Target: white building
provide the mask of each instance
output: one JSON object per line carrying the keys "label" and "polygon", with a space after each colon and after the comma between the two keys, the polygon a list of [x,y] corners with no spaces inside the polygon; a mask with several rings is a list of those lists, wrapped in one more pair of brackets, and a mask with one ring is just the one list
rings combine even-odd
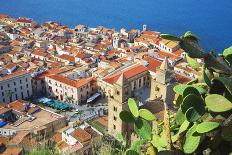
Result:
{"label": "white building", "polygon": [[16,100],[29,98],[32,94],[32,91],[31,78],[30,74],[25,71],[15,71],[14,73],[8,74],[5,75],[0,77],[0,102],[3,103],[8,103]]}

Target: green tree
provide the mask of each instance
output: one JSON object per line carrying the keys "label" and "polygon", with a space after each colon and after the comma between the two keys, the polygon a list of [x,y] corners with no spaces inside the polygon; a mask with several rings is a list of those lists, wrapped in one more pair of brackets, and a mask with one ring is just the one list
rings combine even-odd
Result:
{"label": "green tree", "polygon": [[[206,53],[199,45],[199,38],[191,32],[186,32],[183,36],[178,37],[167,34],[162,34],[161,37],[171,40],[179,41],[182,49],[187,53],[186,58],[187,62],[195,69],[201,68],[201,77],[198,78],[191,81],[187,84],[180,84],[174,87],[174,90],[178,96],[176,103],[177,113],[172,117],[169,115],[167,107],[164,111],[164,122],[156,120],[150,112],[146,110],[138,109],[138,108],[134,100],[128,99],[129,111],[122,111],[120,114],[120,118],[126,123],[133,123],[135,132],[140,138],[140,140],[134,143],[127,149],[126,154],[140,154],[145,151],[151,154],[173,154],[178,151],[179,151],[185,154],[207,154],[212,153],[222,155],[232,153],[232,131],[231,133],[232,125],[232,70],[231,66],[232,62],[232,48],[229,48],[224,51],[222,55],[218,55],[213,52]],[[198,58],[204,59],[204,64],[202,65],[195,60]],[[150,127],[151,121],[155,121],[156,126]]]}

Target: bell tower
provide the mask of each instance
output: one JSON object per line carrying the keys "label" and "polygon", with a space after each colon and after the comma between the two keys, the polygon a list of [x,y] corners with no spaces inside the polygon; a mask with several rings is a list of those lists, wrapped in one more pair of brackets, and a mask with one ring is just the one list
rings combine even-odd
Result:
{"label": "bell tower", "polygon": [[169,64],[168,59],[166,56],[164,60],[161,65],[161,66],[156,69],[156,73],[155,77],[152,77],[151,82],[151,89],[150,100],[154,100],[158,98],[161,98],[164,102],[165,100],[168,105],[171,105],[174,99],[175,92],[174,94],[173,88],[176,84],[174,69],[174,67]]}
{"label": "bell tower", "polygon": [[147,25],[144,24],[143,27],[143,32],[146,31],[147,31]]}
{"label": "bell tower", "polygon": [[131,95],[130,86],[128,82],[123,73],[122,73],[119,78],[113,86],[113,96],[109,97],[108,100],[108,133],[113,136],[115,137],[122,132],[125,133],[128,128],[128,125],[123,123],[120,118],[119,115],[121,111],[128,108],[127,100]]}
{"label": "bell tower", "polygon": [[113,48],[118,48],[119,46],[119,33],[115,33],[113,37]]}

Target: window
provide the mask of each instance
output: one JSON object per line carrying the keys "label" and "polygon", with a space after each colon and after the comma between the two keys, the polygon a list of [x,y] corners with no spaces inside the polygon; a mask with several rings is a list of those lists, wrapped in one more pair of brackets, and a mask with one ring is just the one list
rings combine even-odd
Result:
{"label": "window", "polygon": [[117,108],[115,106],[114,109],[115,113],[117,110]]}
{"label": "window", "polygon": [[20,87],[21,91],[23,89],[21,85]]}
{"label": "window", "polygon": [[16,84],[16,82],[14,82],[14,87]]}
{"label": "window", "polygon": [[22,80],[20,80],[20,84],[22,84]]}
{"label": "window", "polygon": [[8,87],[10,87],[10,84],[8,84]]}
{"label": "window", "polygon": [[27,92],[28,98],[30,96],[29,91],[28,89]]}
{"label": "window", "polygon": [[2,92],[2,96],[4,96],[4,92]]}
{"label": "window", "polygon": [[28,88],[28,84],[26,84],[26,88]]}
{"label": "window", "polygon": [[116,128],[116,126],[114,124],[113,127],[114,131]]}
{"label": "window", "polygon": [[3,90],[3,86],[1,86],[1,90]]}
{"label": "window", "polygon": [[3,98],[3,102],[5,102],[5,98]]}
{"label": "window", "polygon": [[28,81],[27,77],[26,79],[26,83]]}
{"label": "window", "polygon": [[13,89],[16,91],[14,92],[17,92],[17,88]]}
{"label": "window", "polygon": [[114,115],[114,121],[118,120],[117,119]]}
{"label": "window", "polygon": [[80,91],[81,93],[83,89],[81,87]]}
{"label": "window", "polygon": [[155,90],[155,91],[159,91],[160,90],[156,85]]}
{"label": "window", "polygon": [[120,93],[121,92],[117,91],[117,95],[120,95]]}
{"label": "window", "polygon": [[15,96],[16,100],[18,100],[18,95],[16,93]]}

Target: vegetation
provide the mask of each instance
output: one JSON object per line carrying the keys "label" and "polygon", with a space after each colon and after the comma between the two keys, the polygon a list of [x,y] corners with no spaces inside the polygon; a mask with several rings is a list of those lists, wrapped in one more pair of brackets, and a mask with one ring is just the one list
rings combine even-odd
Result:
{"label": "vegetation", "polygon": [[[130,123],[134,125],[134,132],[139,136],[139,140],[132,143],[131,146],[125,145],[126,149],[125,154],[131,155],[142,154],[148,154],[152,155],[159,154],[211,154],[222,155],[229,154],[232,150],[232,97],[232,47],[225,50],[222,55],[217,55],[212,51],[207,53],[198,45],[199,38],[191,32],[186,32],[183,36],[178,37],[167,34],[162,34],[161,37],[171,40],[180,41],[180,47],[186,51],[186,60],[193,69],[201,69],[202,76],[191,81],[187,85],[181,84],[174,87],[177,98],[175,105],[178,110],[174,116],[170,116],[165,101],[164,103],[165,111],[164,113],[164,121],[157,120],[153,114],[147,110],[143,109],[138,109],[136,102],[132,99],[128,100],[129,111],[122,111],[120,114],[120,118],[126,123]],[[200,58],[204,61],[203,65],[199,64],[196,58]],[[121,143],[122,145],[126,142],[122,139]],[[121,133],[125,135],[127,133]],[[153,127],[151,124],[152,121]]]}
{"label": "vegetation", "polygon": [[60,154],[57,149],[56,149],[54,144],[52,143],[54,142],[49,142],[51,143],[46,143],[46,144],[44,143],[40,146],[38,146],[31,151],[25,154],[28,155],[60,155]]}

